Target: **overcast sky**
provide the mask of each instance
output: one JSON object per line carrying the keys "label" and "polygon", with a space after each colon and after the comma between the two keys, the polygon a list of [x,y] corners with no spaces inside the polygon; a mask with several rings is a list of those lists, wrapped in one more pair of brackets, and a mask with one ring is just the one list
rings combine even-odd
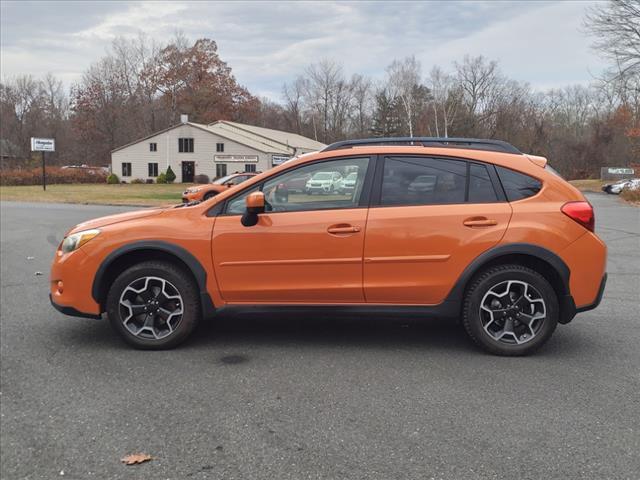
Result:
{"label": "overcast sky", "polygon": [[422,64],[425,74],[434,64],[450,70],[453,61],[462,59],[465,54],[482,55],[497,60],[507,75],[541,89],[577,83],[585,84],[604,69],[605,63],[589,48],[590,40],[582,30],[582,19],[586,7],[594,2],[568,1],[561,2],[523,1],[405,2],[139,2],[135,1],[119,2],[16,2],[1,0],[1,65],[3,78],[24,74],[39,76],[52,72],[68,85],[79,79],[86,68],[104,54],[116,35],[135,36],[141,31],[162,43],[181,30],[190,40],[206,36],[217,41],[221,58],[231,66],[237,79],[255,94],[279,99],[283,82],[291,80],[309,64],[324,58],[334,59],[342,63],[347,74],[358,72],[383,79],[385,68],[392,59],[415,54]]}

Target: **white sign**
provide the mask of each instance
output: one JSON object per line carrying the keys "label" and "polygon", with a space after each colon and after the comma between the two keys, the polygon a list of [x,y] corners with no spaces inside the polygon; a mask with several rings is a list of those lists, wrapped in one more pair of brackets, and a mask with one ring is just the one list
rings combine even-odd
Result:
{"label": "white sign", "polygon": [[610,174],[614,174],[633,175],[634,173],[634,169],[628,168],[608,168],[608,173]]}
{"label": "white sign", "polygon": [[31,137],[31,151],[35,151],[54,152],[55,150],[55,140],[53,139],[41,138],[37,138]]}
{"label": "white sign", "polygon": [[214,155],[214,162],[242,162],[246,163],[251,162],[258,162],[258,155]]}
{"label": "white sign", "polygon": [[276,155],[272,155],[272,162],[273,166],[276,166],[281,164],[285,162],[291,158],[292,157],[286,156]]}

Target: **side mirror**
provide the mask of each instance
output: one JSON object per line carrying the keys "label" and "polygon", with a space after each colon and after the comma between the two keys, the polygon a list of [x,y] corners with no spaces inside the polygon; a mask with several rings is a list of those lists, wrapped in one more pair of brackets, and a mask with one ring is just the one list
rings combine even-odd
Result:
{"label": "side mirror", "polygon": [[265,212],[265,197],[263,192],[258,191],[252,193],[247,196],[245,202],[246,206],[246,210],[241,219],[242,225],[247,227],[256,225],[258,222],[258,214]]}

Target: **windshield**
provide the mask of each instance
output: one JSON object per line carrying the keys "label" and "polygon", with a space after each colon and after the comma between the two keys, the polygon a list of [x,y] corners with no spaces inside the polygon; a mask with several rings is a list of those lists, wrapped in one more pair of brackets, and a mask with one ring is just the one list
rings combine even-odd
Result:
{"label": "windshield", "polygon": [[211,183],[221,185],[227,182],[232,179],[235,175],[233,174],[232,174],[220,178]]}
{"label": "windshield", "polygon": [[332,178],[332,174],[331,173],[323,172],[318,172],[320,173],[316,173],[313,177],[314,180],[328,180]]}

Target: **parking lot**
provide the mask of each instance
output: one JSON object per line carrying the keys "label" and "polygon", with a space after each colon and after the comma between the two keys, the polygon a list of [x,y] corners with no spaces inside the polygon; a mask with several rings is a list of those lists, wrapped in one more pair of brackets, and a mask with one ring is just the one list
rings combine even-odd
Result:
{"label": "parking lot", "polygon": [[[615,197],[592,193],[589,198],[596,208],[597,233],[609,244],[609,282],[600,308],[578,315],[571,324],[559,327],[551,341],[532,358],[501,358],[483,354],[466,339],[461,327],[447,322],[415,319],[254,316],[223,317],[202,326],[195,338],[177,350],[160,352],[135,351],[123,344],[105,321],[64,317],[48,304],[48,271],[54,250],[66,229],[83,220],[125,210],[119,207],[2,202],[1,207],[1,478],[6,479],[68,478],[239,479],[568,479],[640,479],[640,209],[625,205]],[[137,466],[124,466],[119,459],[132,452],[150,453],[154,460]]]}

